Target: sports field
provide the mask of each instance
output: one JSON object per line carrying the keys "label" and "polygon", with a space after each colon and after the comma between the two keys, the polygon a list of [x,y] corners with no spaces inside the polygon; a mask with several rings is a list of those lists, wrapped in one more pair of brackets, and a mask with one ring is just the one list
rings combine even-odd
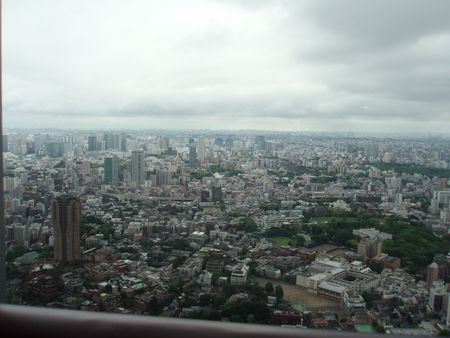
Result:
{"label": "sports field", "polygon": [[268,282],[271,282],[274,286],[279,285],[283,286],[284,295],[284,299],[293,304],[299,304],[303,308],[310,311],[327,310],[340,310],[341,308],[339,303],[335,302],[323,297],[312,293],[303,288],[297,287],[299,286],[291,285],[286,283],[259,277],[258,276],[256,279],[262,287]]}

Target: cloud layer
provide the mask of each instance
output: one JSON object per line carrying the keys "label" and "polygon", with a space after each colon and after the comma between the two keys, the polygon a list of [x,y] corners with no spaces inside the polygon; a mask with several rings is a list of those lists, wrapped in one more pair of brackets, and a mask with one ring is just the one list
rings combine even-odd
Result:
{"label": "cloud layer", "polygon": [[450,114],[450,2],[443,0],[382,0],[369,2],[356,0],[264,1],[242,0],[229,1],[63,0],[4,0],[3,64],[5,127],[138,128],[236,128],[297,130],[447,132]]}

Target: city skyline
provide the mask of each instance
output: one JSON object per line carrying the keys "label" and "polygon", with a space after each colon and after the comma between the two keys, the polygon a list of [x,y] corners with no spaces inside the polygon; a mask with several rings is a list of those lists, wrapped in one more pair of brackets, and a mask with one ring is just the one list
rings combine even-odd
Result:
{"label": "city skyline", "polygon": [[[137,332],[200,335],[244,333],[249,336],[294,334],[335,335],[378,333],[394,336],[450,336],[450,77],[450,2],[446,0],[381,0],[369,2],[358,0],[151,0],[0,0],[1,28],[2,147],[0,300],[6,316],[20,330],[19,311],[27,322],[44,322],[37,331],[64,332],[70,317],[47,309],[72,310],[77,323],[94,323],[91,335],[127,332],[127,321],[139,325]],[[114,313],[120,315],[96,317],[95,312]],[[57,316],[57,321],[46,323],[44,318]],[[254,324],[247,328],[234,323]]]}
{"label": "city skyline", "polygon": [[303,328],[325,328],[338,331],[383,332],[390,334],[433,335],[447,332],[441,327],[450,323],[450,312],[447,300],[450,289],[450,138],[375,138],[272,132],[274,133],[104,132],[18,132],[4,134],[4,169],[5,233],[8,301],[15,304],[53,306],[69,309],[277,325],[299,325]]}
{"label": "city skyline", "polygon": [[446,17],[450,4],[445,1],[435,1],[431,7],[423,1],[404,1],[367,4],[351,1],[340,4],[324,1],[283,2],[267,1],[261,2],[235,1],[223,3],[214,1],[176,2],[165,4],[134,1],[131,5],[116,1],[76,2],[61,1],[56,4],[26,1],[4,1],[4,60],[4,121],[7,128],[31,125],[38,127],[112,128],[241,129],[316,131],[439,133],[445,132],[450,112],[448,95],[449,81],[446,75],[450,66],[447,58],[450,48],[450,25]]}

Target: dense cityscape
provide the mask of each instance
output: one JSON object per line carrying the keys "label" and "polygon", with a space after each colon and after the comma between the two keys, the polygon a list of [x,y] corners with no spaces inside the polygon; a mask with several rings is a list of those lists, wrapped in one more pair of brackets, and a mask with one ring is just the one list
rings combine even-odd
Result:
{"label": "dense cityscape", "polygon": [[9,303],[83,310],[276,325],[297,328],[323,328],[342,331],[373,332],[402,335],[427,335],[450,334],[450,139],[443,137],[406,138],[350,136],[335,134],[232,131],[135,131],[15,130],[4,131],[3,142],[7,261],[7,290]]}

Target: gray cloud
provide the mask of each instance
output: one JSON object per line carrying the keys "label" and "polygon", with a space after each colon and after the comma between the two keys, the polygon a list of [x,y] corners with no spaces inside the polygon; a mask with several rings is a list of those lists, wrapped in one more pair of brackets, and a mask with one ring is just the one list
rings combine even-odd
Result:
{"label": "gray cloud", "polygon": [[334,130],[365,129],[417,131],[426,128],[439,132],[446,131],[446,123],[450,116],[450,22],[447,17],[450,7],[449,1],[404,0],[390,1],[327,0],[291,1],[186,1],[102,0],[61,1],[4,0],[4,101],[5,123],[7,127],[45,126],[58,127],[140,127],[147,126],[180,128],[236,128]]}

